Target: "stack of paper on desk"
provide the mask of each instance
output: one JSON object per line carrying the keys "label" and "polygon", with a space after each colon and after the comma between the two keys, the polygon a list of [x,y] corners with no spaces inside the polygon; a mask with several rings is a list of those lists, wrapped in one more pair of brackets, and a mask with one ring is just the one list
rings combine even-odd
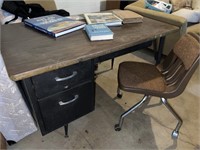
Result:
{"label": "stack of paper on desk", "polygon": [[113,13],[123,20],[123,22],[124,24],[129,23],[138,23],[143,22],[143,16],[140,15],[132,11],[126,10],[114,10]]}

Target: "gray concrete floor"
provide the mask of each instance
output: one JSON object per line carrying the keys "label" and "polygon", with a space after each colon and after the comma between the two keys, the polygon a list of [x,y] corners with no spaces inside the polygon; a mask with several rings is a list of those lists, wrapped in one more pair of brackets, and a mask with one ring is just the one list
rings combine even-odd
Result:
{"label": "gray concrete floor", "polygon": [[[137,150],[139,149],[143,150],[150,149],[163,149],[167,150],[171,149],[190,150],[200,150],[200,110],[199,112],[200,104],[200,69],[198,68],[193,76],[184,92],[179,96],[168,101],[174,108],[183,120],[183,124],[180,130],[180,134],[178,140],[171,139],[171,133],[177,122],[175,118],[168,111],[164,106],[159,104],[159,98],[153,97],[150,102],[146,104],[137,111],[131,114],[124,120],[124,124],[122,129],[119,133],[114,130],[114,124],[116,124],[121,113],[129,108],[140,100],[143,96],[139,94],[129,93],[123,92],[123,96],[121,100],[116,98],[117,80],[117,69],[120,62],[128,60],[139,61],[154,62],[152,53],[148,51],[140,51],[122,56],[115,59],[115,65],[113,70],[100,74],[96,80],[96,106],[95,111],[69,124],[69,138],[64,138],[64,129],[62,128],[43,136],[38,131],[25,138],[12,146],[8,146],[8,149],[133,149]],[[110,61],[105,62],[100,64],[98,71],[109,69]]]}

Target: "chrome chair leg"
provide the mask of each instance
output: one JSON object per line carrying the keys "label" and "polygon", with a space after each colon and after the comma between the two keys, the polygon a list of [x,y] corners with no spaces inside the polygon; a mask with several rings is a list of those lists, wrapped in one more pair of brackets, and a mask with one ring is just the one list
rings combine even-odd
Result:
{"label": "chrome chair leg", "polygon": [[181,118],[180,117],[171,106],[167,101],[167,99],[163,98],[161,98],[162,103],[166,106],[166,107],[174,116],[178,121],[178,124],[177,124],[175,129],[174,129],[172,133],[172,137],[173,139],[177,139],[179,134],[179,130],[182,125],[183,122]]}
{"label": "chrome chair leg", "polygon": [[140,107],[149,97],[150,96],[145,95],[142,99],[142,100],[137,103],[132,107],[126,111],[122,114],[121,115],[119,121],[119,123],[115,125],[115,131],[120,131],[122,127],[123,123],[125,117],[136,109]]}

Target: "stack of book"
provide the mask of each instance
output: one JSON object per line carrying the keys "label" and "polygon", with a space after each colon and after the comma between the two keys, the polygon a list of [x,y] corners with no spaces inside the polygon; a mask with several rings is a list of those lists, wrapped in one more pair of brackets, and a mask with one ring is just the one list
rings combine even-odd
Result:
{"label": "stack of book", "polygon": [[113,32],[106,26],[118,26],[123,24],[132,23],[136,23],[143,22],[143,16],[140,15],[134,12],[127,10],[115,10],[111,13],[88,13],[84,14],[85,19],[88,25],[87,24],[85,29],[87,34],[91,41],[113,39]]}
{"label": "stack of book", "polygon": [[122,20],[114,14],[112,13],[88,13],[84,14],[85,19],[88,25],[86,25],[85,29],[88,36],[91,41],[108,40],[113,39],[113,37],[114,33],[106,26],[121,26],[122,24]]}
{"label": "stack of book", "polygon": [[81,21],[79,21],[64,17],[54,14],[52,15],[44,16],[30,19],[26,19],[24,20],[24,24],[31,27],[48,34],[54,37],[58,37],[72,32],[80,29],[84,28],[85,24],[85,22]]}

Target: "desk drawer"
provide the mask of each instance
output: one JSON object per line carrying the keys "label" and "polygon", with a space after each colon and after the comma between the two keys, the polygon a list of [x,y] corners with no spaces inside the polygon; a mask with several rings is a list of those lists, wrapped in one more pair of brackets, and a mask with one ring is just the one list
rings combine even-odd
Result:
{"label": "desk drawer", "polygon": [[92,71],[93,73],[91,66],[91,61],[88,61],[84,62],[77,64],[64,68],[60,69],[40,75],[33,77],[32,78],[33,83],[35,90],[35,92],[38,99],[43,98],[47,96],[52,95],[58,92],[66,90],[71,88],[75,85],[87,81],[91,80],[92,76]]}
{"label": "desk drawer", "polygon": [[52,96],[38,101],[42,116],[45,127],[46,133],[50,132],[84,115],[94,110],[94,82],[89,82],[87,83],[82,85],[78,87]]}

